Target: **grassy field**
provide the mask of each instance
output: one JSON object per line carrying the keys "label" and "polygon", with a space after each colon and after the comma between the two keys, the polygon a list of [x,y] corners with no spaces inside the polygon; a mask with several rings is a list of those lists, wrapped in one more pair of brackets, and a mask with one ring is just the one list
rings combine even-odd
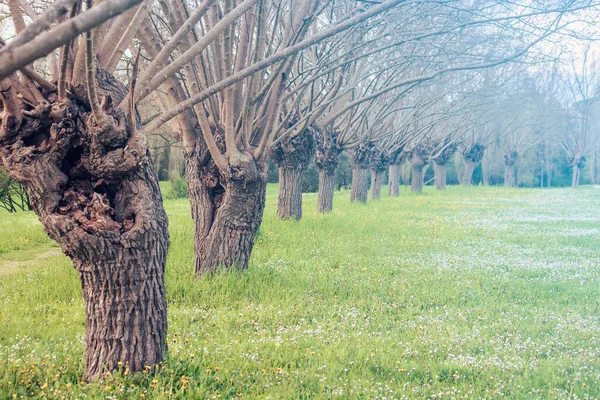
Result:
{"label": "grassy field", "polygon": [[316,195],[305,195],[305,218],[297,223],[276,220],[276,187],[269,187],[265,216],[248,271],[194,279],[192,271],[192,224],[187,200],[167,200],[172,242],[166,276],[169,307],[169,355],[160,373],[131,375],[123,371],[98,384],[82,383],[84,317],[78,277],[69,262],[46,236],[32,213],[0,214],[0,398],[29,397],[106,399],[155,398],[498,398],[600,398],[600,188],[537,190],[510,190],[494,188],[451,188],[442,194],[427,187],[423,196],[412,196],[403,188],[401,198],[387,198],[366,205],[350,204],[348,192],[336,193],[332,215],[316,215]]}

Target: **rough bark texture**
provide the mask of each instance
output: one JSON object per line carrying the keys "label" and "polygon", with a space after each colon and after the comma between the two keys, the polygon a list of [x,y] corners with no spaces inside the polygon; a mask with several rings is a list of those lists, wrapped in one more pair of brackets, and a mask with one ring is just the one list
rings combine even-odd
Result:
{"label": "rough bark texture", "polygon": [[384,178],[384,174],[382,170],[378,169],[373,169],[371,172],[371,200],[380,200],[381,196],[381,187],[383,183]]}
{"label": "rough bark texture", "polygon": [[304,170],[309,164],[315,152],[315,134],[313,128],[308,128],[298,135],[290,138],[279,143],[272,149],[271,154],[272,158],[279,167],[279,192],[277,216],[282,219],[288,219],[292,218],[298,220],[302,218],[302,178]]}
{"label": "rough bark texture", "polygon": [[[57,241],[80,275],[86,315],[85,379],[94,380],[123,363],[133,372],[160,363],[167,348],[165,339],[167,328],[164,270],[169,238],[158,180],[150,159],[145,137],[132,130],[123,111],[111,108],[109,97],[118,103],[126,92],[109,74],[99,74],[99,90],[105,94],[104,111],[111,122],[110,126],[99,127],[91,116],[87,98],[74,93],[66,100],[59,103],[55,93],[44,93],[46,100],[33,108],[27,107],[21,123],[11,123],[10,111],[4,114],[0,134],[0,163],[9,171],[10,175],[24,184],[33,208],[50,237]],[[6,101],[7,93],[0,95]]]}
{"label": "rough bark texture", "polygon": [[266,190],[266,167],[261,163],[256,163],[248,154],[243,164],[236,168],[230,168],[230,175],[224,176],[205,153],[200,154],[192,152],[186,154],[186,178],[195,227],[194,238],[195,272],[199,274],[213,273],[219,268],[235,268],[242,270],[247,268],[256,235],[260,226],[264,209]]}
{"label": "rough bark texture", "polygon": [[351,198],[351,202],[358,201],[366,204],[368,196],[368,187],[369,167],[371,166],[372,152],[372,145],[366,141],[359,144],[352,153],[352,177]]}
{"label": "rough bark texture", "polygon": [[319,183],[318,200],[317,211],[323,213],[327,213],[332,211],[334,188],[335,190],[335,173],[329,172],[331,171],[319,169]]}
{"label": "rough bark texture", "polygon": [[302,187],[303,167],[299,166],[295,168],[288,165],[283,165],[279,167],[278,207],[277,212],[278,219],[292,219],[300,220],[302,217]]}
{"label": "rough bark texture", "polygon": [[446,164],[439,164],[435,161],[434,160],[433,167],[434,167],[434,171],[435,185],[438,190],[446,190],[447,176]]}
{"label": "rough bark texture", "polygon": [[388,195],[396,197],[399,196],[400,176],[400,171],[401,165],[397,164],[393,164],[389,166],[388,189]]}
{"label": "rough bark texture", "polygon": [[319,172],[319,185],[317,211],[323,213],[332,212],[333,196],[335,185],[335,173],[339,160],[339,156],[342,150],[336,143],[336,133],[332,131],[320,132],[317,132],[317,149],[315,157],[315,164]]}
{"label": "rough bark texture", "polygon": [[351,202],[356,202],[354,201],[365,203],[367,202],[368,194],[368,182],[369,170],[366,168],[361,168],[356,166],[352,168],[352,179],[351,198]]}

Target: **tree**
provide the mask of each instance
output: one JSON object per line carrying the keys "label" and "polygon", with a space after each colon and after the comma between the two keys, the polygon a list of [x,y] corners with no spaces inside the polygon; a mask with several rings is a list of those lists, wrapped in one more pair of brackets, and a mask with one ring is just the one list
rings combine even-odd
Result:
{"label": "tree", "polygon": [[[569,69],[563,72],[560,80],[559,91],[564,102],[569,103],[569,108],[566,126],[560,139],[560,143],[567,155],[568,162],[572,169],[571,187],[575,188],[579,186],[581,171],[586,161],[599,139],[598,128],[598,119],[600,115],[600,107],[597,103],[600,99],[597,92],[600,82],[599,78],[597,60],[590,43],[586,43],[580,50],[580,56],[573,55],[570,61]],[[558,84],[559,80],[553,80]]]}
{"label": "tree", "polygon": [[[84,13],[80,2],[59,0],[26,26],[18,2],[10,0],[11,14],[18,35],[0,50],[0,98],[3,112],[0,130],[0,164],[5,167],[9,175],[23,184],[31,200],[31,205],[49,235],[60,244],[64,253],[69,256],[80,276],[86,313],[86,379],[93,380],[124,363],[134,372],[159,363],[166,351],[166,301],[163,275],[169,238],[158,180],[150,159],[145,136],[137,131],[134,107],[114,107],[125,98],[127,89],[96,63],[94,48],[98,45],[93,28],[139,2],[107,0],[95,7],[90,0]],[[59,79],[56,84],[45,80],[26,65],[62,45]],[[77,36],[87,30],[85,41],[77,40]],[[129,91],[134,90],[135,71]],[[54,24],[60,16],[65,21]]]}

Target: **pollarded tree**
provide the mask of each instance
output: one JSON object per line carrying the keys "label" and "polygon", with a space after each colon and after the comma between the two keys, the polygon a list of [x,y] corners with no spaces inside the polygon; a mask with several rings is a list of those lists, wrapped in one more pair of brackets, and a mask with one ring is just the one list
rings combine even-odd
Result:
{"label": "pollarded tree", "polygon": [[[220,267],[246,269],[256,233],[261,222],[264,207],[266,186],[266,161],[276,146],[283,144],[294,133],[311,126],[285,99],[290,78],[294,76],[298,53],[342,31],[353,27],[397,5],[401,0],[389,0],[378,5],[344,10],[345,2],[327,4],[312,0],[279,2],[247,0],[240,2],[205,2],[191,12],[184,7],[172,7],[170,14],[184,13],[174,23],[162,48],[139,78],[140,91],[136,99],[141,100],[182,69],[183,100],[174,99],[176,104],[144,128],[150,131],[185,111],[191,113],[182,140],[187,162],[186,173],[195,228],[195,268],[198,273],[211,272]],[[179,46],[183,46],[171,62],[169,58]],[[320,28],[311,29],[314,23]]]}
{"label": "pollarded tree", "polygon": [[369,170],[371,166],[373,155],[373,143],[367,140],[363,141],[351,151],[352,179],[350,202],[356,202],[367,203],[368,190]]}
{"label": "pollarded tree", "polygon": [[586,43],[579,49],[579,53],[572,56],[568,70],[563,72],[561,79],[552,79],[553,83],[558,85],[558,90],[564,102],[570,106],[566,114],[566,126],[558,140],[566,153],[569,164],[572,168],[571,187],[575,188],[579,186],[581,171],[588,157],[600,139],[598,119],[600,119],[600,97],[598,91],[600,81],[598,71],[598,55],[594,53],[591,43]]}
{"label": "pollarded tree", "polygon": [[[81,3],[70,0],[58,0],[27,26],[18,2],[11,0],[11,16],[18,35],[0,50],[0,95],[2,114],[0,133],[0,163],[13,178],[24,184],[33,208],[49,236],[58,242],[80,275],[86,316],[85,378],[93,380],[124,363],[134,372],[161,362],[166,350],[166,301],[163,275],[169,238],[158,180],[150,159],[145,136],[138,131],[132,104],[116,107],[125,97],[128,90],[95,62],[100,40],[94,40],[93,28],[140,2],[136,1],[107,0],[95,6],[89,0],[85,12]],[[27,65],[62,45],[58,82],[48,82]],[[78,35],[85,31],[87,39],[78,41]],[[129,89],[134,90],[135,75]]]}

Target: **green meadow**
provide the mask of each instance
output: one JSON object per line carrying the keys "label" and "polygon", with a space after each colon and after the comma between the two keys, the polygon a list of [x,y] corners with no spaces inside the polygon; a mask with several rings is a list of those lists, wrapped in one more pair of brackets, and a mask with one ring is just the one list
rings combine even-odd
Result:
{"label": "green meadow", "polygon": [[304,194],[304,218],[297,222],[276,219],[277,187],[269,186],[266,210],[248,270],[198,277],[193,276],[193,229],[187,199],[164,201],[170,220],[171,245],[166,273],[169,320],[169,354],[159,372],[132,374],[125,368],[99,383],[87,384],[82,381],[85,319],[77,273],[55,243],[48,239],[33,213],[0,214],[0,398],[109,399],[259,398],[349,399],[454,398],[600,398],[600,188],[536,190],[453,186],[443,193],[429,187],[418,197],[401,187],[401,196],[363,204],[350,204],[348,192],[336,192],[333,214],[316,214],[316,194]]}

